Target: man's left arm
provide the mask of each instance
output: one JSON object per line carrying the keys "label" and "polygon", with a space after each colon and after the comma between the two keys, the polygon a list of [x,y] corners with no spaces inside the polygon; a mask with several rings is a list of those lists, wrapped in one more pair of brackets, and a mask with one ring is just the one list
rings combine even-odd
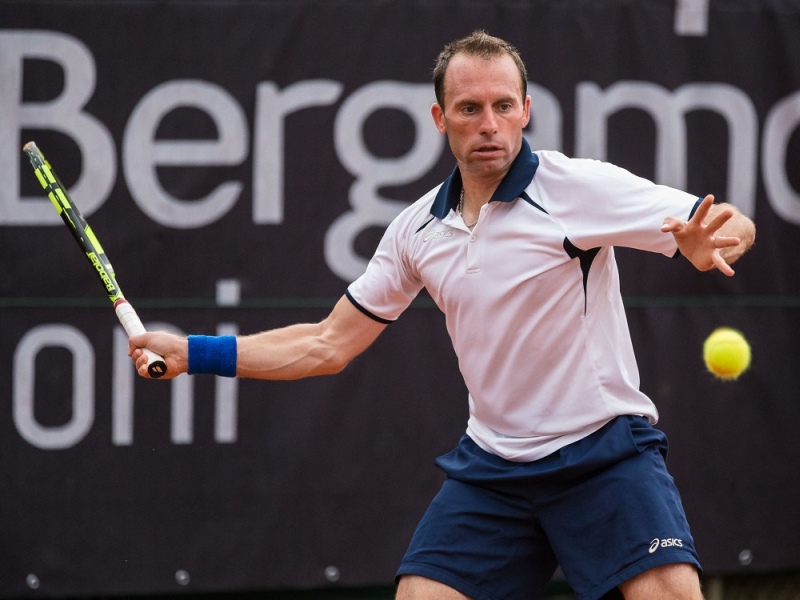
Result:
{"label": "man's left arm", "polygon": [[704,198],[691,218],[685,221],[672,217],[666,218],[660,230],[670,233],[674,236],[681,254],[685,257],[701,272],[716,268],[726,275],[731,276],[735,273],[730,266],[744,254],[753,245],[755,238],[755,226],[751,219],[742,214],[735,206],[723,203],[714,205],[714,195],[709,195]]}

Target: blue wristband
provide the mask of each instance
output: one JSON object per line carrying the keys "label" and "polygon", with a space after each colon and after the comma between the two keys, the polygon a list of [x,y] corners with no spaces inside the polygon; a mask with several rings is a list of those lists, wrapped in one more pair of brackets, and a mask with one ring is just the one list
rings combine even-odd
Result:
{"label": "blue wristband", "polygon": [[236,337],[231,335],[220,336],[189,335],[188,340],[188,374],[210,374],[231,377],[236,377],[237,349]]}

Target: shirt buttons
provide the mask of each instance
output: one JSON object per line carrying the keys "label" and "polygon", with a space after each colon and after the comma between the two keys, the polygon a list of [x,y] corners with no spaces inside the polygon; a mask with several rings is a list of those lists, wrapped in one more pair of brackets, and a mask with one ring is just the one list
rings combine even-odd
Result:
{"label": "shirt buttons", "polygon": [[471,242],[475,242],[477,238],[475,235],[471,235],[470,240]]}

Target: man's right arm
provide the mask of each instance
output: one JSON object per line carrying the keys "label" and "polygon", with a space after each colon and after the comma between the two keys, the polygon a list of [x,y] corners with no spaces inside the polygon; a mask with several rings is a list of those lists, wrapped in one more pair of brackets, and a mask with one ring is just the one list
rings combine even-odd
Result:
{"label": "man's right arm", "polygon": [[[248,336],[241,336],[236,339],[236,377],[242,377],[271,380],[289,380],[321,375],[338,373],[353,359],[369,347],[387,325],[373,320],[355,307],[346,297],[342,297],[328,316],[322,322],[311,324],[297,324]],[[129,338],[129,353],[140,375],[147,377],[146,359],[140,349],[145,347],[162,355],[167,363],[167,372],[164,378],[172,378],[189,370],[188,343],[185,337],[165,332],[150,332]]]}

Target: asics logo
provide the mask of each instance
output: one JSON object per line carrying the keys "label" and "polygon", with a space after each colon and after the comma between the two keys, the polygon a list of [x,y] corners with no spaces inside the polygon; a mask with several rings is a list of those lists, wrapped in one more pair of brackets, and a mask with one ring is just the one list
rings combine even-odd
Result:
{"label": "asics logo", "polygon": [[452,229],[433,231],[426,234],[423,238],[423,242],[426,242],[432,239],[437,239],[449,237],[453,237],[454,233]]}
{"label": "asics logo", "polygon": [[649,553],[651,554],[655,552],[658,548],[679,547],[683,548],[683,543],[681,539],[673,538],[668,538],[662,539],[656,538],[651,541],[649,548]]}

